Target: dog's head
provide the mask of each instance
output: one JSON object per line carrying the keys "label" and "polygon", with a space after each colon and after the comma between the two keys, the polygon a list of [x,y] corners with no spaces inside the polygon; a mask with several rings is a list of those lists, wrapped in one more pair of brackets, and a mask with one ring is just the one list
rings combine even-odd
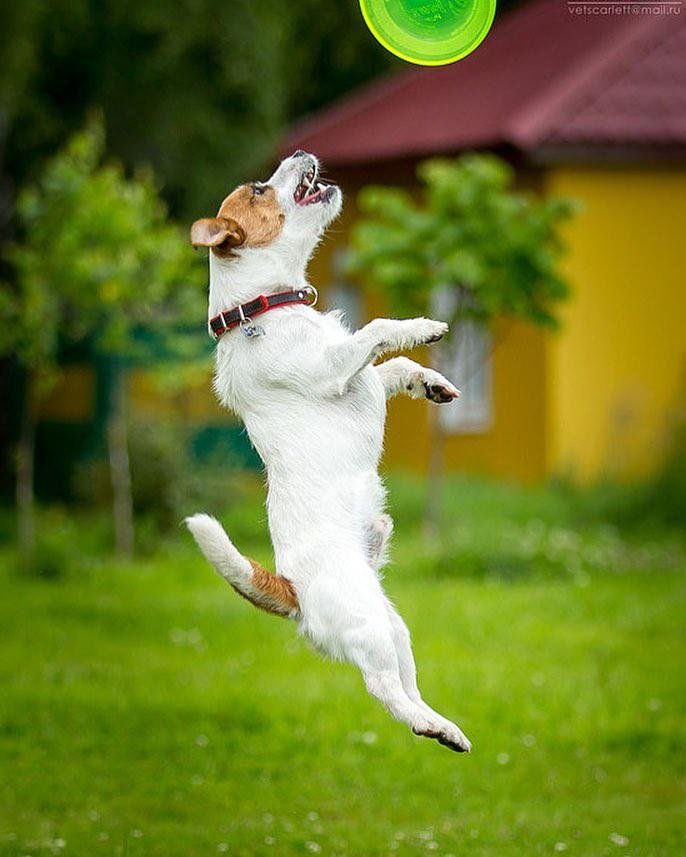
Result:
{"label": "dog's head", "polygon": [[315,156],[299,150],[290,157],[284,159],[267,182],[256,182],[239,186],[222,203],[216,217],[198,219],[191,227],[191,240],[194,246],[207,246],[219,257],[237,256],[242,248],[265,248],[278,242],[286,246],[291,245],[300,251],[311,252],[325,229],[341,210],[342,194],[337,186],[321,179],[319,162]]}

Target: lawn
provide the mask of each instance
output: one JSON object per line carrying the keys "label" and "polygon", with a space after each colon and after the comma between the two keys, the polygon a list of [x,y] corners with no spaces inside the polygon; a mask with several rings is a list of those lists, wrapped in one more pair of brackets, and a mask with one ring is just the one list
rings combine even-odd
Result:
{"label": "lawn", "polygon": [[[552,491],[528,492],[475,484],[454,484],[447,514],[454,523],[443,545],[426,548],[411,524],[420,509],[416,494],[401,481],[392,486],[399,532],[385,583],[413,632],[421,686],[431,704],[458,721],[475,744],[469,757],[413,736],[366,695],[359,675],[349,667],[325,662],[299,639],[292,624],[254,611],[215,576],[182,535],[175,536],[147,557],[127,566],[96,556],[57,580],[21,578],[11,549],[0,552],[0,766],[0,854],[9,855],[68,854],[81,855],[409,855],[431,852],[443,855],[680,855],[686,852],[684,755],[686,562],[681,538],[672,534],[622,533],[604,523],[580,521],[575,503]],[[225,515],[227,525],[259,559],[269,560],[256,497]],[[69,521],[75,544],[88,543],[87,520]]]}

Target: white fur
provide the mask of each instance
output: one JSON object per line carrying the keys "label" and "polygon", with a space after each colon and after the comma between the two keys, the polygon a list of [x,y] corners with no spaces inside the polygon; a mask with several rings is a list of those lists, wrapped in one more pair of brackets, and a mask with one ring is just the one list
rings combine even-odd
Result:
{"label": "white fur", "polygon": [[[367,688],[395,717],[420,734],[435,738],[455,750],[468,751],[471,745],[458,727],[425,705],[418,690],[409,632],[384,593],[377,570],[384,560],[392,523],[384,511],[385,491],[377,470],[382,449],[387,397],[402,392],[414,396],[426,395],[426,383],[440,385],[452,397],[458,393],[444,377],[401,356],[375,367],[378,356],[431,341],[446,333],[446,324],[423,318],[407,320],[377,319],[351,334],[335,314],[322,314],[310,307],[296,305],[275,310],[256,318],[266,335],[248,339],[239,329],[226,334],[217,345],[214,388],[221,403],[242,417],[251,440],[266,466],[268,481],[267,510],[277,572],[293,583],[301,609],[296,618],[302,633],[329,656],[354,663],[360,668]],[[285,217],[283,232],[269,247],[238,249],[234,258],[222,258],[210,252],[209,317],[258,295],[306,285],[306,265],[325,228],[340,210],[342,197],[338,188],[332,201],[297,207],[292,195],[306,168],[317,163],[309,154],[286,158],[268,182],[276,188]],[[200,514],[187,522],[208,560],[237,588],[250,587],[250,567],[215,520]]]}

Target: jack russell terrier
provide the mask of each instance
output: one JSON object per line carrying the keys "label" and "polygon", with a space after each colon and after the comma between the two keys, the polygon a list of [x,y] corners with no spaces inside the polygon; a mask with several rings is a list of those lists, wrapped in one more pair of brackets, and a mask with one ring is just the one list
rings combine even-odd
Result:
{"label": "jack russell terrier", "polygon": [[472,745],[459,728],[427,705],[419,693],[409,631],[382,588],[379,571],[386,559],[392,521],[384,511],[385,489],[377,470],[382,449],[387,399],[399,393],[443,403],[458,397],[458,390],[437,372],[400,356],[375,365],[381,355],[435,342],[447,332],[447,324],[429,319],[375,319],[352,334],[336,312],[321,314],[313,308],[317,293],[306,281],[306,266],[325,229],[341,211],[343,193],[336,185],[321,180],[318,159],[300,150],[282,162],[269,180],[240,186],[223,201],[216,217],[199,219],[191,226],[192,245],[209,248],[209,328],[217,343],[214,389],[220,402],[240,416],[268,474],[267,512],[277,574],[270,573],[237,551],[217,519],[201,513],[185,520],[204,556],[239,594],[266,611],[296,620],[303,635],[328,656],[354,663],[361,670],[367,690],[417,735],[433,738],[457,752],[468,752]]}

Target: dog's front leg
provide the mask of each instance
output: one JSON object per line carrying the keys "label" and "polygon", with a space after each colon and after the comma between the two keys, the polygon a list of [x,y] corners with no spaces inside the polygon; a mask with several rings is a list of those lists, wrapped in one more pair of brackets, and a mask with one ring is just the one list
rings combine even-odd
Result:
{"label": "dog's front leg", "polygon": [[335,394],[343,394],[352,378],[381,355],[388,352],[410,349],[419,345],[432,343],[441,339],[448,330],[448,325],[443,322],[423,318],[401,320],[393,319],[376,319],[370,322],[344,341],[329,346],[325,353],[325,365],[324,370]]}
{"label": "dog's front leg", "polygon": [[425,367],[405,357],[397,357],[380,364],[375,368],[384,385],[387,399],[399,394],[405,394],[412,398],[420,398],[424,397],[436,403],[447,403],[459,397],[460,393],[445,377],[435,370]]}

